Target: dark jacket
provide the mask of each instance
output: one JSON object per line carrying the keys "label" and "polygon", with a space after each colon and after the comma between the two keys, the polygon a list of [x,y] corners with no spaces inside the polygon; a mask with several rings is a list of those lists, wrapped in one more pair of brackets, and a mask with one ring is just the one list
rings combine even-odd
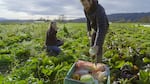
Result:
{"label": "dark jacket", "polygon": [[101,45],[99,44],[103,42],[99,42],[105,37],[103,37],[105,33],[106,34],[107,31],[109,26],[109,23],[104,9],[99,3],[98,5],[98,1],[94,0],[93,1],[93,3],[89,11],[88,12],[84,11],[85,15],[87,19],[87,30],[90,31],[91,31],[92,27],[94,29],[96,33],[96,37],[95,40],[96,40],[94,44],[99,45]]}
{"label": "dark jacket", "polygon": [[57,36],[56,38],[57,31],[55,29],[51,28],[49,28],[46,35],[46,44],[45,42],[46,46],[56,46],[57,44]]}

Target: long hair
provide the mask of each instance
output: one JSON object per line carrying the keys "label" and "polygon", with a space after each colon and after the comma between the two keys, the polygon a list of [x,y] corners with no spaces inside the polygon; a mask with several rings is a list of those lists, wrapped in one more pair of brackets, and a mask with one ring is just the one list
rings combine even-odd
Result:
{"label": "long hair", "polygon": [[54,21],[50,22],[49,30],[50,28],[50,30],[55,28],[52,27],[53,24],[57,24],[55,23],[57,22]]}
{"label": "long hair", "polygon": [[[89,12],[93,12],[97,9],[98,1],[99,0],[87,0],[91,3],[92,3],[91,6],[90,10],[89,11]],[[90,1],[91,1],[92,2],[90,2]]]}
{"label": "long hair", "polygon": [[57,24],[55,23],[57,22],[54,21],[50,22],[49,29],[49,33],[52,34],[58,31],[54,30],[56,29],[52,27],[53,24]]}

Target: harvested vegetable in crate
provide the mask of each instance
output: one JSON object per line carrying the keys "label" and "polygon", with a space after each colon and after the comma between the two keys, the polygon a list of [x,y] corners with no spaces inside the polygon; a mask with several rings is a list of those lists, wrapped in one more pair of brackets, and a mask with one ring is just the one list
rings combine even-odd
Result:
{"label": "harvested vegetable in crate", "polygon": [[105,64],[99,63],[95,65],[94,63],[82,61],[80,60],[76,63],[75,67],[75,71],[72,76],[73,79],[78,80],[84,83],[93,84],[100,84],[106,82],[106,80],[109,74],[109,69]]}

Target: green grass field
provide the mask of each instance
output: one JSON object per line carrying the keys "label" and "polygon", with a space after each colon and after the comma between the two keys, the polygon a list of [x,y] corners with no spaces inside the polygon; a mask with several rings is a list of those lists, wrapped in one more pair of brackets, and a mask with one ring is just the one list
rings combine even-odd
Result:
{"label": "green grass field", "polygon": [[[90,57],[88,52],[90,47],[89,46],[89,41],[86,32],[86,23],[69,23],[65,24],[58,24],[59,29],[58,32],[58,38],[61,38],[65,42],[63,46],[61,46],[62,52],[59,56],[56,57],[52,56],[48,56],[43,47],[45,42],[46,32],[48,28],[48,23],[8,23],[2,24],[1,22],[0,27],[0,84],[63,84],[64,77],[74,62],[76,62],[79,58],[88,61],[92,61]],[[141,26],[133,23],[114,23],[110,25],[110,28],[105,40],[103,57],[104,61],[103,62],[107,64],[110,68],[111,72],[111,83],[116,80],[122,84],[150,84],[150,28]],[[129,79],[123,79],[121,75],[121,68],[125,65],[129,65],[131,69],[135,76]],[[135,80],[137,76],[138,74],[138,80]]]}

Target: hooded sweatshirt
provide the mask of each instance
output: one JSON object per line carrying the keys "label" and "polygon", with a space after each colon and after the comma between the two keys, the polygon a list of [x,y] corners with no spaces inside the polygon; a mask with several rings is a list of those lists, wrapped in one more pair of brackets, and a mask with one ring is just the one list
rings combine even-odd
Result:
{"label": "hooded sweatshirt", "polygon": [[100,4],[99,5],[97,0],[93,0],[93,3],[91,7],[87,13],[84,9],[84,11],[87,21],[87,30],[90,31],[91,31],[93,28],[96,33],[96,36],[94,45],[101,45],[102,42],[99,41],[103,41],[105,35],[108,29],[109,25],[109,23],[104,9]]}
{"label": "hooded sweatshirt", "polygon": [[57,36],[56,38],[57,31],[53,28],[52,27],[48,29],[46,36],[46,44],[45,42],[46,46],[56,46],[57,44]]}

